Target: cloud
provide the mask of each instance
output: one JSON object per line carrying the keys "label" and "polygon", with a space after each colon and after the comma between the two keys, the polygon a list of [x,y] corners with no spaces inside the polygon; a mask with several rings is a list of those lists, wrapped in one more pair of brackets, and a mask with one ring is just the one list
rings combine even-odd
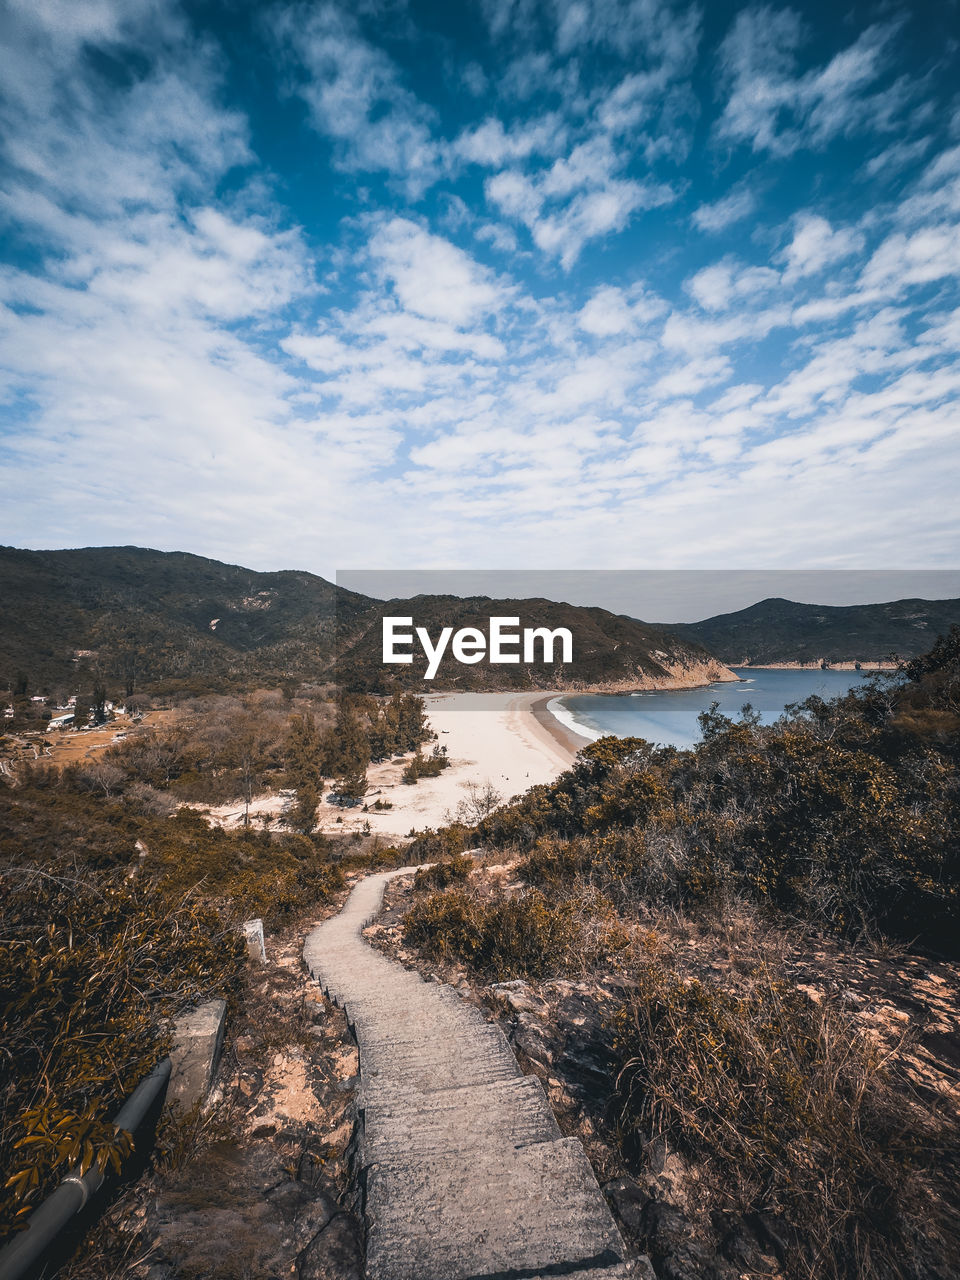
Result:
{"label": "cloud", "polygon": [[490,244],[498,251],[515,255],[519,253],[519,244],[516,234],[513,229],[501,223],[486,223],[477,228],[476,233],[477,239]]}
{"label": "cloud", "polygon": [[562,55],[591,48],[604,48],[625,57],[638,56],[669,69],[671,75],[689,70],[696,56],[700,34],[700,9],[695,5],[683,6],[660,0],[553,0],[554,39],[556,50]]}
{"label": "cloud", "polygon": [[862,273],[861,284],[864,289],[879,289],[897,294],[910,285],[924,284],[960,274],[960,228],[953,223],[926,227],[912,234],[896,233],[888,237],[874,252]]}
{"label": "cloud", "polygon": [[419,225],[404,218],[394,218],[379,227],[371,239],[369,249],[381,279],[390,284],[402,305],[418,315],[460,326],[466,325],[479,316],[488,315],[502,303],[508,291],[490,272],[449,241],[426,231]]}
{"label": "cloud", "polygon": [[553,113],[527,122],[508,131],[499,119],[491,117],[478,126],[462,131],[450,148],[452,155],[467,162],[490,167],[499,167],[509,162],[525,159],[535,154],[553,156],[564,148],[566,128],[559,115]]}
{"label": "cloud", "polygon": [[[30,543],[153,542],[273,567],[294,562],[330,572],[347,558],[388,565],[513,563],[518,551],[543,564],[633,563],[638,544],[669,565],[765,563],[857,563],[865,548],[890,563],[943,562],[956,543],[960,153],[931,91],[896,131],[898,107],[921,89],[896,81],[905,64],[880,27],[854,33],[831,59],[790,13],[743,10],[724,45],[725,96],[696,134],[690,95],[702,52],[696,11],[651,0],[619,3],[488,0],[484,8],[499,45],[430,44],[400,7],[317,5],[271,11],[271,37],[240,69],[170,1],[8,3],[0,49],[0,116],[5,174],[0,215],[14,254],[0,275],[5,540]],[[706,135],[776,159],[776,166],[712,165],[709,150],[683,168],[684,147]],[[831,146],[858,130],[869,173],[868,197],[849,181],[849,149]],[[268,112],[243,93],[253,67],[265,93],[288,99]],[[437,97],[423,63],[439,49]],[[461,79],[476,96],[447,98]],[[270,166],[291,153],[288,173]]]}
{"label": "cloud", "polygon": [[789,284],[802,277],[821,272],[827,267],[845,259],[858,252],[864,246],[864,236],[859,231],[849,228],[833,229],[828,221],[820,215],[805,212],[795,215],[793,239],[783,252],[786,265],[784,281]]}
{"label": "cloud", "polygon": [[749,188],[742,187],[713,202],[699,205],[691,216],[691,220],[698,230],[714,233],[719,232],[751,215],[756,207],[756,197]]}
{"label": "cloud", "polygon": [[932,138],[928,136],[909,140],[899,140],[885,147],[864,163],[863,172],[866,176],[873,178],[879,175],[889,176],[891,172],[907,168],[923,157],[932,144]]}
{"label": "cloud", "polygon": [[909,91],[906,82],[899,82],[884,91],[868,91],[888,69],[889,47],[897,26],[875,24],[861,33],[852,45],[835,55],[824,67],[798,71],[797,55],[806,37],[800,17],[793,10],[763,7],[740,11],[720,50],[720,67],[730,93],[716,128],[719,139],[749,144],[753,151],[787,155],[801,147],[822,147],[834,136],[887,128],[898,109],[903,106]]}
{"label": "cloud", "polygon": [[653,385],[653,394],[661,398],[672,398],[695,395],[708,386],[728,380],[732,372],[731,360],[724,356],[704,356],[689,360],[666,373]]}
{"label": "cloud", "polygon": [[734,302],[739,302],[775,288],[780,282],[780,274],[770,268],[745,266],[733,258],[727,258],[696,273],[685,286],[693,298],[706,310],[721,311],[728,309]]}
{"label": "cloud", "polygon": [[434,113],[403,85],[400,73],[387,55],[364,37],[356,20],[343,8],[330,2],[318,6],[277,10],[272,19],[274,33],[281,45],[292,53],[306,74],[296,80],[296,91],[306,103],[315,129],[335,141],[335,162],[344,170],[384,171],[399,177],[411,193],[418,194],[438,180],[443,166],[442,149],[433,136]]}
{"label": "cloud", "polygon": [[577,316],[577,323],[582,330],[596,337],[607,338],[617,335],[633,333],[661,314],[665,308],[663,301],[639,288],[628,291],[612,286],[603,286],[595,290]]}
{"label": "cloud", "polygon": [[625,157],[617,153],[607,137],[600,135],[581,143],[566,156],[558,158],[550,168],[531,177],[515,169],[504,170],[486,180],[485,195],[503,214],[526,225],[536,246],[569,269],[576,261],[587,242],[624,228],[634,212],[671,203],[677,196],[669,184],[637,181],[616,176],[616,172],[625,162]]}

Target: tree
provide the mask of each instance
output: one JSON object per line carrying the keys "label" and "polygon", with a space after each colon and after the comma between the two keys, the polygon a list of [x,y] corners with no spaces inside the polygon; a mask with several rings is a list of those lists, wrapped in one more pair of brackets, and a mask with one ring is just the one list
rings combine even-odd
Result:
{"label": "tree", "polygon": [[310,834],[316,824],[320,795],[316,785],[306,780],[297,789],[295,802],[285,816],[285,823],[294,830],[306,835]]}
{"label": "tree", "polygon": [[345,799],[361,799],[366,789],[366,768],[370,761],[370,748],[368,739],[354,705],[350,699],[342,698],[338,704],[336,721],[325,737],[322,755],[324,776],[334,777],[334,792]]}
{"label": "tree", "polygon": [[106,704],[107,696],[106,689],[102,682],[98,681],[94,684],[92,699],[92,720],[95,725],[102,725],[106,720]]}
{"label": "tree", "polygon": [[272,737],[269,726],[265,724],[261,716],[245,711],[231,724],[232,733],[228,756],[238,772],[244,804],[244,826],[249,825],[249,809],[264,761],[264,756]]}
{"label": "tree", "polygon": [[315,790],[320,787],[323,777],[323,743],[313,715],[308,714],[291,716],[284,752],[287,775],[290,785],[299,790],[302,786],[313,786]]}
{"label": "tree", "polygon": [[452,814],[447,815],[449,821],[458,822],[471,827],[476,826],[487,817],[503,803],[504,798],[488,778],[483,785],[476,782],[470,782],[465,789],[466,793]]}
{"label": "tree", "polygon": [[406,693],[399,696],[398,719],[398,734],[400,751],[416,750],[428,735],[426,717],[426,706],[423,698],[413,694]]}

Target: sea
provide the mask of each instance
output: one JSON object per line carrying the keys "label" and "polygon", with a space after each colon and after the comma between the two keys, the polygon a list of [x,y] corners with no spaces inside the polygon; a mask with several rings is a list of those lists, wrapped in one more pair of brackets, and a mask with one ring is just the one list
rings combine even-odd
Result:
{"label": "sea", "polygon": [[868,679],[871,673],[845,670],[731,668],[740,678],[740,683],[724,682],[693,689],[605,695],[589,694],[563,695],[551,700],[547,709],[572,731],[593,740],[606,735],[642,737],[656,744],[690,748],[702,739],[697,716],[717,702],[721,712],[735,720],[748,702],[764,724],[776,722],[789,704],[798,703],[815,694],[827,699],[844,693]]}

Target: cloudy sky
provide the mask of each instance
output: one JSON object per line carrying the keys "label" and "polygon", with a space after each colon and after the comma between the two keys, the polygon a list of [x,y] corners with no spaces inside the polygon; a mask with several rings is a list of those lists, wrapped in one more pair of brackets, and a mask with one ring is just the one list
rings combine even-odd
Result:
{"label": "cloudy sky", "polygon": [[956,3],[751,5],[650,0],[480,0],[289,4],[247,0],[1,0],[2,184],[0,542],[35,547],[130,543],[198,552],[260,568],[685,568],[956,568],[960,480],[960,14]]}

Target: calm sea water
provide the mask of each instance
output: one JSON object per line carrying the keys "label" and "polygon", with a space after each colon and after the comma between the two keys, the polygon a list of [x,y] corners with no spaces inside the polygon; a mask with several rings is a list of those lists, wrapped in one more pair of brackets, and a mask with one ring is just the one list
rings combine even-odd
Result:
{"label": "calm sea water", "polygon": [[607,734],[642,737],[658,744],[689,748],[701,739],[697,715],[717,702],[722,713],[737,719],[743,705],[749,702],[765,723],[773,723],[789,704],[799,702],[814,694],[827,698],[842,694],[868,677],[868,673],[853,671],[793,670],[762,670],[754,668],[733,668],[742,683],[720,683],[696,689],[633,694],[599,695],[588,694],[566,695],[552,700],[549,710],[575,732],[594,739]]}

